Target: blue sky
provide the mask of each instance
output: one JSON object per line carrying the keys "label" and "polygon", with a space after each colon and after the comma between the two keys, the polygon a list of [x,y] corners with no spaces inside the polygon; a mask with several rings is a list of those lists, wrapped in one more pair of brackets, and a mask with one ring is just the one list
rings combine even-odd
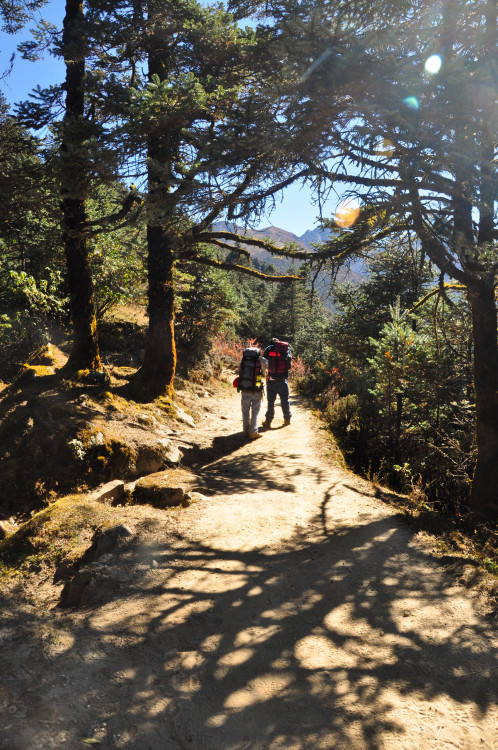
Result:
{"label": "blue sky", "polygon": [[[13,104],[27,98],[36,84],[42,87],[59,82],[64,78],[64,68],[61,61],[48,55],[43,59],[33,63],[22,60],[17,52],[13,68],[10,75],[0,81],[0,87],[9,102]],[[263,228],[271,224],[300,236],[307,230],[316,227],[319,208],[313,203],[312,194],[308,188],[296,185],[287,189],[281,199],[277,197],[275,210],[268,215],[261,218],[258,227]],[[7,70],[11,56],[15,52],[18,43],[29,38],[29,29],[35,26],[34,22],[18,35],[0,34],[0,77]],[[65,4],[64,0],[54,0],[45,5],[39,16],[59,26],[61,25]],[[330,204],[323,207],[325,217],[334,214],[335,204],[332,199]]]}
{"label": "blue sky", "polygon": [[[34,63],[22,60],[16,49],[18,43],[30,39],[29,29],[36,27],[36,20],[27,26],[25,30],[15,35],[10,35],[0,32],[0,76],[8,69],[11,56],[14,52],[16,56],[13,69],[10,75],[1,80],[0,87],[9,102],[14,103],[25,99],[35,85],[45,86],[60,81],[64,76],[64,67],[61,61],[48,55],[44,59]],[[65,4],[64,0],[55,0],[49,3],[37,14],[37,18],[42,18],[57,25],[61,25]]]}

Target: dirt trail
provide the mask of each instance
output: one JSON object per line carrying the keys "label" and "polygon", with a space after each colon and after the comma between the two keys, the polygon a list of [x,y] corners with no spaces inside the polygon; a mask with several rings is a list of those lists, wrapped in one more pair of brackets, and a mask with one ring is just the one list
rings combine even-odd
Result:
{"label": "dirt trail", "polygon": [[[212,404],[205,429],[217,436],[214,447],[225,454],[203,469],[211,497],[175,514],[151,513],[150,523],[113,570],[113,579],[90,609],[73,613],[52,609],[44,614],[52,635],[49,643],[36,640],[41,615],[27,612],[21,634],[3,632],[4,641],[13,651],[4,652],[4,688],[12,699],[2,718],[1,749],[85,748],[85,740],[107,747],[131,750],[444,750],[494,750],[498,745],[498,659],[492,623],[479,615],[470,594],[452,581],[398,517],[368,493],[370,487],[346,472],[325,466],[319,455],[323,449],[318,426],[310,413],[294,401],[292,426],[282,429],[279,408],[274,428],[257,441],[245,444],[240,436],[240,410],[236,396]],[[13,673],[14,650],[22,655],[24,667]]]}

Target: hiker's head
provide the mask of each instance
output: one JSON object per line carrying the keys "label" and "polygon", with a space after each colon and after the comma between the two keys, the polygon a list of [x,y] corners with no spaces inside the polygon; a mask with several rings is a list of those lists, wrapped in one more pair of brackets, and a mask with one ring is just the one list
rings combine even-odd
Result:
{"label": "hiker's head", "polygon": [[272,344],[278,343],[279,341],[279,339],[277,338],[272,338],[271,341]]}

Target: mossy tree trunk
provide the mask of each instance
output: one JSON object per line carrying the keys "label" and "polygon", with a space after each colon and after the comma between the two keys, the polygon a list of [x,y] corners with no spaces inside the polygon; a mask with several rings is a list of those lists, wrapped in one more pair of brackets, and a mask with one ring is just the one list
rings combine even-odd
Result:
{"label": "mossy tree trunk", "polygon": [[[169,205],[171,161],[173,154],[175,138],[172,129],[158,127],[149,134],[148,149],[148,221],[147,226],[148,276],[148,308],[149,324],[143,364],[129,383],[132,395],[139,400],[151,400],[160,396],[173,397],[176,368],[175,321],[175,296],[173,279],[175,260],[174,216],[170,216]],[[167,57],[167,47],[160,33],[153,33],[150,40],[151,48],[149,55],[149,81],[156,75],[161,82],[168,78]],[[151,17],[151,27],[154,31],[154,8],[151,3],[149,10]]]}
{"label": "mossy tree trunk", "polygon": [[175,301],[173,280],[174,262],[174,253],[170,237],[164,228],[156,225],[147,227],[148,261],[148,312],[149,318],[148,333],[143,364],[130,383],[133,395],[138,399],[152,400],[158,396],[173,396],[173,382],[176,369],[176,351],[174,325],[175,313]]}
{"label": "mossy tree trunk", "polygon": [[97,370],[101,367],[93,293],[93,285],[88,261],[86,199],[88,184],[88,174],[85,144],[88,133],[88,124],[84,117],[84,93],[83,82],[85,70],[85,58],[83,28],[84,12],[83,0],[66,0],[66,11],[64,22],[62,42],[66,71],[65,87],[66,95],[62,142],[60,151],[61,161],[61,181],[63,238],[67,267],[67,275],[70,298],[70,310],[73,329],[73,345],[68,364],[73,369],[84,369]]}

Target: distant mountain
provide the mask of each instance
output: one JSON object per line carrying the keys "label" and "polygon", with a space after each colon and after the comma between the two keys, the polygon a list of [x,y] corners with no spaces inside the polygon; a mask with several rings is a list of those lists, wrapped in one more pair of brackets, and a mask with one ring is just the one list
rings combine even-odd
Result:
{"label": "distant mountain", "polygon": [[[240,226],[223,222],[214,223],[214,229],[221,231],[230,231],[239,234],[245,234],[250,237],[262,239],[269,239],[280,245],[293,243],[304,250],[312,250],[312,243],[317,243],[324,242],[330,234],[330,230],[308,230],[300,237],[292,233],[278,227],[272,226],[257,230],[248,228],[247,230]],[[250,247],[251,254],[259,257],[260,252],[265,253],[266,251]]]}
{"label": "distant mountain", "polygon": [[309,250],[309,245],[301,240],[297,235],[280,228],[272,226],[270,226],[263,229],[250,231],[250,236],[263,239],[267,238],[272,240],[279,245],[289,244],[292,243],[305,250]]}
{"label": "distant mountain", "polygon": [[312,230],[307,230],[302,236],[301,234],[300,240],[308,246],[311,247],[312,244],[320,244],[326,242],[330,238],[333,233],[331,229],[318,229],[316,228]]}
{"label": "distant mountain", "polygon": [[[270,239],[278,245],[283,245],[293,243],[304,250],[311,250],[310,246],[296,235],[283,229],[272,226],[257,230],[223,222],[218,222],[213,225],[214,229],[220,231],[229,231],[241,235],[245,235],[257,239]],[[248,249],[258,258],[260,253],[265,253],[271,257],[271,254],[252,246]]]}
{"label": "distant mountain", "polygon": [[[314,245],[325,243],[328,240],[333,238],[334,234],[334,230],[328,229],[317,229],[307,230],[299,239],[306,244],[312,249]],[[366,271],[364,262],[362,258],[357,258],[348,262],[348,269],[344,269],[344,278],[350,281],[359,281],[360,277],[364,276]]]}
{"label": "distant mountain", "polygon": [[[222,222],[217,222],[212,227],[217,231],[227,231],[261,240],[268,239],[272,241],[277,245],[281,246],[292,243],[306,251],[311,250],[311,247],[302,241],[297,235],[277,227],[270,226],[260,230],[256,230]],[[243,245],[244,249],[248,250],[252,257],[257,259],[260,263],[272,263],[275,267],[281,271],[285,271],[292,265],[292,261],[287,258],[273,254],[264,249],[249,245]]]}
{"label": "distant mountain", "polygon": [[[293,244],[306,251],[313,251],[313,244],[319,244],[325,242],[334,231],[328,230],[307,230],[301,237],[278,227],[270,226],[262,229],[256,230],[222,222],[217,222],[212,227],[218,231],[229,231],[240,235],[244,235],[257,239],[270,239],[278,245]],[[281,272],[285,272],[293,265],[293,261],[283,256],[274,255],[264,249],[248,245],[242,246],[249,251],[251,257],[262,263],[271,263]],[[349,269],[340,270],[337,277],[337,281],[358,281],[362,273],[363,265],[362,261],[355,261]],[[322,274],[322,281],[326,281]]]}

